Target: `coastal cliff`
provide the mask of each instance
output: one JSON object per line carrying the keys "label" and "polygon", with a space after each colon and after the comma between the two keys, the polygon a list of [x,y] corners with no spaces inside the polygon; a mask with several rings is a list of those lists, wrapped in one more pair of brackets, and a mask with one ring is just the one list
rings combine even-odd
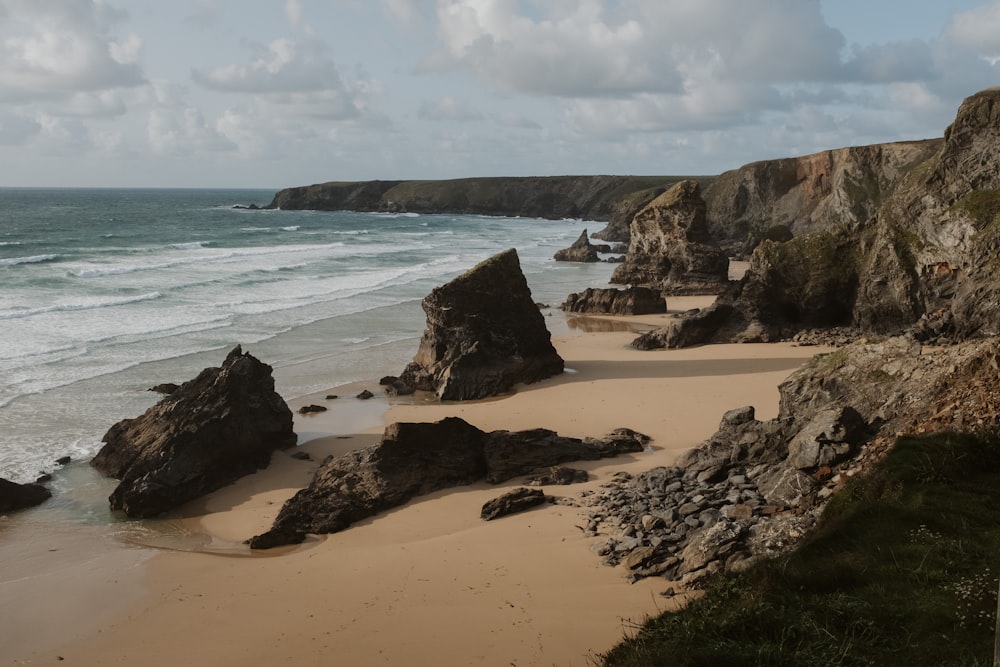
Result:
{"label": "coastal cliff", "polygon": [[[324,183],[285,189],[278,192],[266,208],[292,210],[348,210],[370,212],[448,213],[553,219],[576,218],[609,222],[609,228],[593,236],[611,241],[627,241],[628,227],[634,214],[649,202],[684,177],[658,176],[554,176],[550,177],[516,177],[470,178],[447,180],[408,180]],[[703,188],[710,183],[712,177],[697,177]]]}

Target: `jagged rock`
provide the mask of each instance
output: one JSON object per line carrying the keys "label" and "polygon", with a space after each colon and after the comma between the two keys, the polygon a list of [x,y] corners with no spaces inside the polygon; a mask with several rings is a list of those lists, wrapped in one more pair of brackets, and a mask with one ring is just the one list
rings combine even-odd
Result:
{"label": "jagged rock", "polygon": [[356,398],[362,400],[368,400],[374,397],[374,393],[366,389],[357,394]]}
{"label": "jagged rock", "polygon": [[817,486],[815,480],[801,471],[786,465],[778,465],[763,472],[756,480],[757,487],[767,503],[784,507],[796,507],[811,503],[810,499]]}
{"label": "jagged rock", "polygon": [[330,459],[321,466],[308,487],[298,492],[283,505],[270,531],[249,539],[251,548],[265,548],[301,542],[307,533],[333,533],[344,529],[356,521],[404,503],[414,497],[445,488],[486,480],[495,483],[526,474],[542,466],[551,466],[576,458],[592,460],[629,451],[629,432],[636,444],[645,436],[621,428],[606,439],[582,441],[574,438],[562,438],[553,432],[542,429],[519,432],[498,431],[486,433],[459,418],[451,417],[435,423],[396,423],[389,426],[378,444]]}
{"label": "jagged rock", "polygon": [[310,405],[304,405],[299,408],[298,413],[303,415],[324,412],[329,409],[324,406],[312,404]]}
{"label": "jagged rock", "polygon": [[506,493],[499,497],[486,502],[483,506],[481,512],[481,518],[488,521],[508,515],[525,511],[540,504],[544,504],[547,500],[543,492],[539,489],[518,488]]}
{"label": "jagged rock", "polygon": [[565,365],[554,349],[542,315],[534,304],[515,250],[511,249],[492,257],[445,285],[434,289],[421,303],[427,316],[427,326],[414,359],[399,377],[405,384],[426,391],[434,391],[443,400],[478,399],[505,393],[518,383],[532,383],[562,372]]}
{"label": "jagged rock", "polygon": [[563,485],[567,485],[586,482],[589,478],[588,471],[559,466],[556,466],[534,471],[525,479],[524,483],[531,486]]}
{"label": "jagged rock", "polygon": [[821,411],[800,430],[788,444],[788,462],[790,466],[802,470],[832,465],[848,457],[852,449],[868,437],[867,425],[857,410],[848,406],[840,406]]}
{"label": "jagged rock", "polygon": [[384,391],[391,396],[401,396],[414,394],[415,388],[399,378],[395,376],[386,376],[380,379],[379,384],[384,387]]}
{"label": "jagged rock", "polygon": [[723,550],[741,538],[743,531],[742,527],[735,521],[722,520],[696,532],[689,540],[679,557],[681,564],[678,573],[682,575],[704,568],[711,562],[717,560],[722,555],[728,555]]}
{"label": "jagged rock", "polygon": [[734,314],[731,306],[717,301],[709,307],[681,315],[664,326],[641,335],[629,344],[638,350],[669,349],[688,347],[711,342],[717,338],[721,329],[729,323]]}
{"label": "jagged rock", "polygon": [[51,491],[37,483],[33,484],[19,484],[0,477],[0,513],[14,511],[36,506],[40,504],[51,497]]}
{"label": "jagged rock", "polygon": [[295,445],[291,411],[275,391],[271,368],[237,346],[229,354],[220,368],[208,368],[135,419],[126,419],[112,426],[103,438],[104,446],[90,464],[104,474],[121,480],[109,499],[112,508],[134,517],[155,516],[232,482],[267,465],[274,450]]}
{"label": "jagged rock", "polygon": [[632,436],[617,432],[610,435],[605,439],[582,439],[560,436],[549,429],[533,429],[519,432],[495,431],[487,435],[484,447],[488,470],[486,478],[489,483],[500,483],[539,468],[554,466],[564,462],[579,460],[595,460],[643,451],[644,439],[648,442],[648,437],[634,432]]}
{"label": "jagged rock", "polygon": [[582,262],[587,263],[600,261],[599,252],[598,248],[590,243],[586,228],[577,240],[568,248],[560,250],[555,253],[554,258],[557,261]]}
{"label": "jagged rock", "polygon": [[667,313],[666,301],[658,290],[646,287],[630,286],[623,289],[603,289],[587,288],[581,293],[570,293],[560,308],[565,311],[579,313],[594,313],[618,315],[637,315]]}
{"label": "jagged rock", "polygon": [[171,394],[179,388],[179,385],[175,383],[162,383],[151,387],[148,391],[167,395]]}
{"label": "jagged rock", "polygon": [[721,292],[728,284],[728,258],[712,240],[707,231],[705,201],[701,197],[698,181],[686,180],[675,185],[651,202],[634,217],[631,226],[631,239],[625,262],[617,267],[611,277],[611,283],[632,284],[657,287],[667,294],[708,294]]}

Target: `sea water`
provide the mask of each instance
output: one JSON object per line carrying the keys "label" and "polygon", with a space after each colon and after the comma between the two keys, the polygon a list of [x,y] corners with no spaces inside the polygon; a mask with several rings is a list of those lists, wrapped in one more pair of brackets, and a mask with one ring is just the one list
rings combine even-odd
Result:
{"label": "sea water", "polygon": [[273,367],[278,392],[288,399],[348,383],[399,373],[413,354],[426,322],[419,301],[434,288],[501,250],[516,248],[535,301],[558,305],[569,292],[607,283],[610,266],[553,262],[552,253],[571,244],[588,223],[577,220],[556,221],[459,215],[423,215],[242,209],[233,205],[268,204],[274,191],[246,190],[0,189],[0,477],[24,483],[53,468],[58,457],[87,460],[99,450],[101,437],[114,422],[139,415],[160,397],[146,390],[162,382],[184,382],[208,366],[217,366],[236,344]]}

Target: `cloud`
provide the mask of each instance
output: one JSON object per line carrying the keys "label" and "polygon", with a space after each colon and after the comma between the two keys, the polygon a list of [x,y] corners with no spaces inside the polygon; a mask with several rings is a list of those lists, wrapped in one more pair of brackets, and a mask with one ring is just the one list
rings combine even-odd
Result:
{"label": "cloud", "polygon": [[286,0],[285,5],[285,12],[290,24],[294,26],[298,25],[302,21],[303,13],[303,8],[300,0]]}
{"label": "cloud", "polygon": [[466,102],[448,96],[433,100],[426,100],[421,103],[417,113],[418,118],[435,121],[456,122],[465,122],[480,121],[484,119],[483,114],[477,109],[471,106]]}
{"label": "cloud", "polygon": [[111,34],[112,25],[121,20],[122,16],[105,5],[89,0],[0,0],[0,14],[6,18],[0,23],[0,101],[27,101],[84,91],[95,91],[138,86],[144,82],[144,75],[138,63],[143,41],[133,33],[120,38]]}
{"label": "cloud", "polygon": [[973,9],[953,15],[946,28],[944,33],[947,39],[957,46],[976,52],[983,56],[1000,56],[1000,2],[994,1]]}
{"label": "cloud", "polygon": [[20,114],[0,114],[0,146],[23,146],[40,133],[41,125],[35,120]]}
{"label": "cloud", "polygon": [[161,108],[152,110],[149,114],[146,127],[147,141],[153,152],[158,155],[187,156],[203,152],[231,151],[237,148],[232,142],[208,124],[200,111],[192,106],[179,108]]}

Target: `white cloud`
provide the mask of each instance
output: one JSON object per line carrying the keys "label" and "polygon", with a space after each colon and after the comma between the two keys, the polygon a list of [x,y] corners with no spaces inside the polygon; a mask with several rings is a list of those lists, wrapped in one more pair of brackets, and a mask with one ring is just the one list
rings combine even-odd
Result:
{"label": "white cloud", "polygon": [[303,8],[300,0],[286,0],[285,5],[285,12],[289,22],[291,25],[295,26],[299,25],[302,20],[303,14]]}
{"label": "white cloud", "polygon": [[958,46],[976,52],[984,56],[1000,56],[1000,2],[994,1],[964,12],[958,13],[953,16],[945,30],[945,37]]}
{"label": "white cloud", "polygon": [[35,120],[20,114],[12,113],[10,114],[0,114],[0,146],[20,146],[28,143],[41,132],[41,125]]}
{"label": "white cloud", "polygon": [[168,155],[175,156],[196,154],[202,152],[230,151],[236,148],[234,144],[208,124],[200,111],[192,107],[164,108],[155,109],[149,113],[146,129],[148,143],[153,152],[159,155]]}
{"label": "white cloud", "polygon": [[0,10],[6,17],[0,24],[0,100],[15,101],[50,98],[54,95],[83,91],[93,91],[140,85],[145,79],[137,61],[142,45],[141,39],[132,33],[118,40],[111,33],[111,26],[122,17],[103,4],[87,0],[0,0]]}

